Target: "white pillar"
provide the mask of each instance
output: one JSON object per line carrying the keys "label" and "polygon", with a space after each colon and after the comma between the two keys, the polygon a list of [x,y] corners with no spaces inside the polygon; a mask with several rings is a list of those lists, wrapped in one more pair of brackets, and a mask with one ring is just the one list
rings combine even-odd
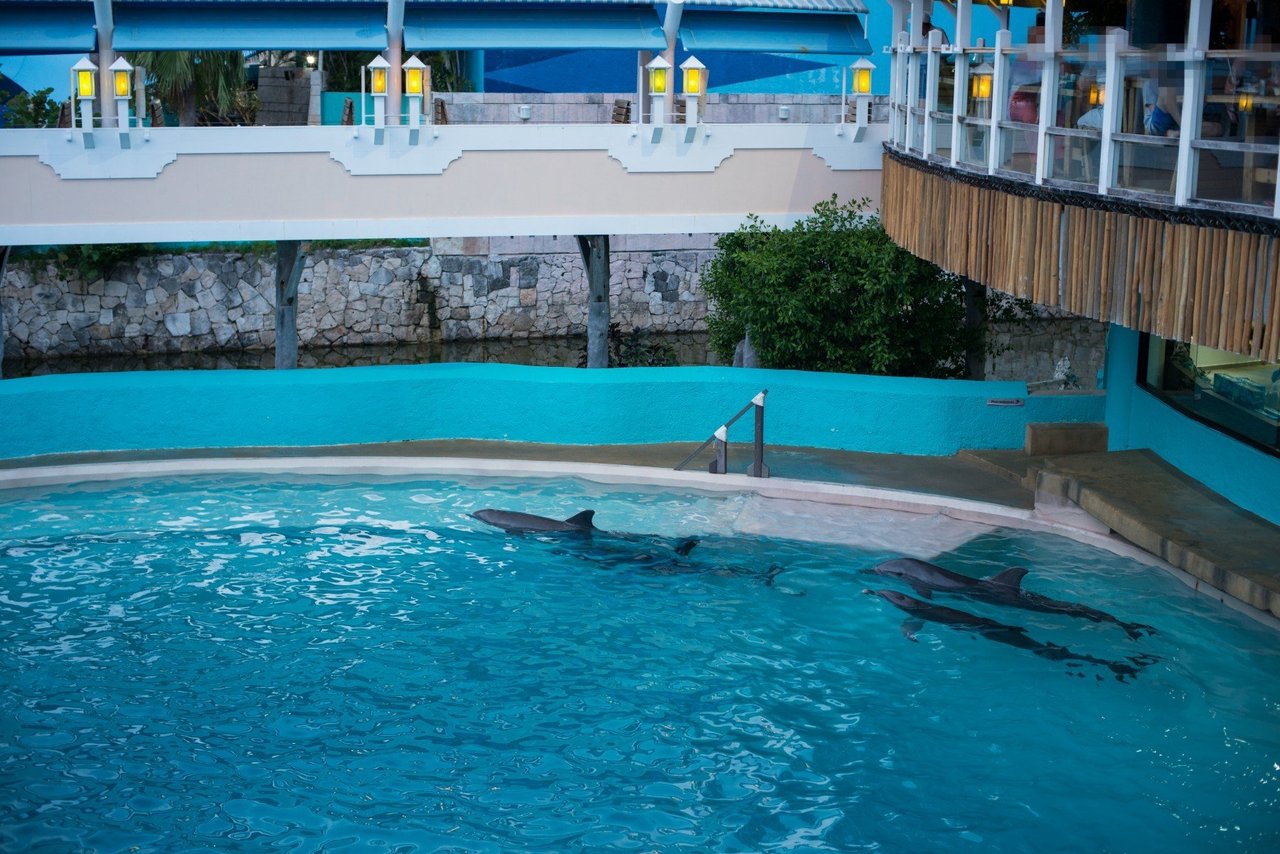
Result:
{"label": "white pillar", "polygon": [[1011,32],[1007,29],[1000,29],[996,35],[993,62],[994,68],[990,107],[988,150],[988,174],[993,174],[1000,164],[1002,141],[999,123],[1003,118],[1007,109],[1008,97],[1009,64],[1006,52],[1011,44]]}
{"label": "white pillar", "polygon": [[903,94],[907,57],[903,50],[906,34],[908,5],[906,0],[889,0],[892,12],[892,26],[891,39],[892,53],[890,91],[890,141],[893,146],[900,148],[904,145],[903,132],[903,124],[900,119],[899,108],[904,105]]}
{"label": "white pillar", "polygon": [[113,76],[110,66],[115,60],[115,55],[111,45],[114,27],[112,5],[111,0],[94,0],[94,4],[98,74],[98,89],[103,127],[111,125],[117,114]]}
{"label": "white pillar", "polygon": [[1182,121],[1179,143],[1175,187],[1175,205],[1186,205],[1194,193],[1198,178],[1199,157],[1193,146],[1202,126],[1206,67],[1204,52],[1208,46],[1212,0],[1191,0],[1186,41],[1187,57],[1184,68],[1184,95],[1181,113]]}
{"label": "white pillar", "polygon": [[1124,99],[1123,80],[1123,58],[1120,54],[1128,47],[1128,33],[1117,28],[1108,34],[1105,47],[1106,62],[1105,73],[1106,98],[1103,107],[1102,133],[1098,182],[1098,194],[1107,195],[1115,180],[1116,162],[1114,137],[1120,118],[1120,108]]}
{"label": "white pillar", "polygon": [[958,165],[965,141],[963,125],[961,119],[967,113],[968,105],[969,71],[967,55],[964,51],[971,46],[972,18],[972,0],[959,0],[956,4],[956,38],[953,44],[959,49],[954,68],[953,113],[951,149],[951,166]]}
{"label": "white pillar", "polygon": [[1044,42],[1044,66],[1042,70],[1038,122],[1036,171],[1035,178],[1037,184],[1043,184],[1049,173],[1051,150],[1048,128],[1054,124],[1056,120],[1060,66],[1059,54],[1061,50],[1063,11],[1063,0],[1047,0],[1045,11]]}
{"label": "white pillar", "polygon": [[935,120],[933,114],[938,110],[938,90],[940,55],[942,43],[942,34],[938,29],[929,33],[926,72],[926,82],[924,128],[922,150],[926,158],[935,152]]}
{"label": "white pillar", "polygon": [[[906,126],[904,148],[910,148],[915,137],[915,130],[918,120],[914,111],[917,107],[921,82],[921,71],[918,60],[917,52],[921,50],[925,44],[922,29],[922,24],[926,0],[911,0],[911,11],[908,34],[911,51],[908,55],[906,105]],[[932,8],[932,0],[927,0],[930,11]]]}
{"label": "white pillar", "polygon": [[[674,115],[675,95],[674,77],[678,72],[676,60],[676,44],[680,23],[682,16],[684,0],[668,0],[663,23],[663,30],[667,45],[662,55],[670,65],[670,76],[663,101],[663,111],[669,115]],[[654,124],[662,123],[655,120]]]}
{"label": "white pillar", "polygon": [[387,25],[388,47],[383,56],[390,65],[388,72],[386,107],[386,123],[393,126],[400,125],[400,110],[402,97],[404,16],[405,0],[389,0],[387,7]]}

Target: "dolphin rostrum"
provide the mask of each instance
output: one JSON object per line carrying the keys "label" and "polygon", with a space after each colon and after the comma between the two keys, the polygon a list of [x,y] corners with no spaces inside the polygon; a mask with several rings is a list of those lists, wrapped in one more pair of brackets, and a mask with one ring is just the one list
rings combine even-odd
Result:
{"label": "dolphin rostrum", "polygon": [[471,514],[474,518],[508,532],[517,533],[588,533],[597,530],[593,524],[594,510],[585,510],[562,521],[546,517],[519,512],[495,509],[482,509]]}
{"label": "dolphin rostrum", "polygon": [[879,590],[863,589],[864,594],[879,596],[907,613],[910,617],[903,625],[903,634],[913,641],[924,621],[935,622],[981,635],[993,641],[1029,651],[1038,656],[1056,661],[1078,662],[1093,664],[1109,668],[1120,682],[1137,675],[1140,668],[1157,660],[1147,656],[1130,657],[1132,664],[1110,661],[1081,653],[1076,653],[1065,647],[1048,642],[1038,641],[1028,636],[1025,628],[1005,624],[963,611],[919,600],[896,591],[883,589]]}
{"label": "dolphin rostrum", "polygon": [[1021,583],[1028,570],[1021,567],[1013,567],[986,578],[979,579],[957,573],[931,563],[911,558],[900,558],[882,562],[867,572],[901,579],[911,586],[918,594],[927,599],[932,598],[932,592],[945,592],[993,603],[1045,613],[1053,613],[1082,618],[1094,622],[1108,622],[1116,624],[1132,639],[1140,638],[1143,631],[1154,635],[1155,628],[1142,624],[1125,622],[1103,611],[1084,605],[1055,599],[1022,589]]}

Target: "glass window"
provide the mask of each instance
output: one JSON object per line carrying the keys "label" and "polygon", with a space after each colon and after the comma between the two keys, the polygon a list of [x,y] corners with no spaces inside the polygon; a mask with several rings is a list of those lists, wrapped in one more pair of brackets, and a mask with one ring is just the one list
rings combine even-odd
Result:
{"label": "glass window", "polygon": [[1163,339],[1154,335],[1144,335],[1144,344],[1139,365],[1139,383],[1176,408],[1201,421],[1274,454],[1280,455],[1280,365],[1198,345]]}

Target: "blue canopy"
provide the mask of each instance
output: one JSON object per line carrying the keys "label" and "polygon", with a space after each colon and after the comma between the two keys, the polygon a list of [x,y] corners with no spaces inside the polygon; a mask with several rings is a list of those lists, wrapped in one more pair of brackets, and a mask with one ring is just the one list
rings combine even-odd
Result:
{"label": "blue canopy", "polygon": [[664,50],[666,44],[656,10],[651,6],[597,4],[593,6],[537,7],[526,3],[495,7],[450,7],[449,3],[431,7],[410,7],[405,10],[404,41],[406,50],[539,49],[561,50],[589,49]]}
{"label": "blue canopy", "polygon": [[91,2],[77,3],[0,3],[0,54],[27,55],[49,53],[86,53],[96,50],[96,39],[94,11]]}
{"label": "blue canopy", "polygon": [[114,7],[113,47],[120,51],[157,50],[233,50],[266,49],[384,50],[387,46],[385,5],[365,3],[340,4],[332,3],[285,3],[239,4],[233,11],[225,5],[199,6],[119,3]]}
{"label": "blue canopy", "polygon": [[687,9],[680,20],[679,40],[686,51],[742,51],[801,54],[871,54],[871,48],[858,17],[853,14],[794,13],[755,11],[710,11]]}

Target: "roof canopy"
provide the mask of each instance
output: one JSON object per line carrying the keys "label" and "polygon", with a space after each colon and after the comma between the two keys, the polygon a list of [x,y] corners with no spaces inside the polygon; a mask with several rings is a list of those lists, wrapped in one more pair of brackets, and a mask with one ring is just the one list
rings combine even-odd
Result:
{"label": "roof canopy", "polygon": [[82,53],[96,50],[96,35],[94,27],[94,10],[91,2],[60,3],[24,2],[0,4],[0,54]]}
{"label": "roof canopy", "polygon": [[526,49],[581,49],[594,48],[640,50],[662,50],[667,46],[656,10],[650,5],[603,3],[537,9],[532,2],[509,2],[500,5],[435,3],[405,9],[404,40],[406,50]]}
{"label": "roof canopy", "polygon": [[224,50],[277,49],[384,50],[387,46],[385,4],[345,2],[249,2],[238,0],[234,14],[229,14],[230,3],[212,4],[179,4],[140,2],[115,2],[113,48],[123,51],[148,50]]}
{"label": "roof canopy", "polygon": [[684,11],[678,35],[686,51],[744,51],[782,53],[847,54],[870,54],[871,50],[858,16],[850,14],[787,14],[763,11],[706,11],[693,9]]}

